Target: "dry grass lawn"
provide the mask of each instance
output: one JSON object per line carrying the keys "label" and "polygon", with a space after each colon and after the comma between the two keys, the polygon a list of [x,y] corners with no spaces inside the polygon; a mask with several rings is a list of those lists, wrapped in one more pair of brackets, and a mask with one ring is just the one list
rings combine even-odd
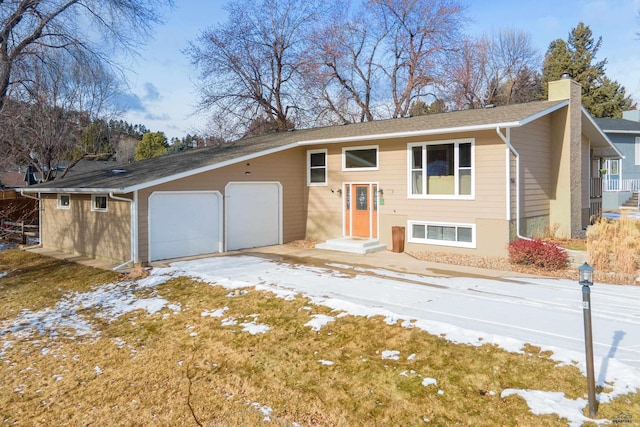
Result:
{"label": "dry grass lawn", "polygon": [[[554,415],[533,416],[524,400],[516,396],[501,398],[500,393],[507,388],[559,391],[573,399],[585,396],[585,379],[574,366],[559,366],[538,348],[529,347],[521,354],[509,353],[489,344],[481,347],[458,345],[420,330],[385,324],[382,318],[339,317],[316,332],[304,325],[316,314],[337,315],[300,297],[288,301],[253,289],[231,292],[227,289],[180,277],[138,293],[140,297],[163,297],[173,306],[150,315],[141,310],[111,319],[100,319],[89,309],[83,314],[99,332],[99,336],[51,336],[47,333],[24,335],[6,330],[23,308],[35,311],[54,306],[64,294],[87,291],[117,279],[114,274],[16,251],[1,251],[0,272],[11,271],[0,282],[0,419],[7,425],[108,425],[145,426],[156,425],[245,426],[266,424],[316,426],[512,425],[535,426],[563,426],[567,423]],[[600,407],[599,414],[610,419],[623,411],[640,421],[640,394],[624,396]],[[241,323],[255,321],[270,326],[266,333],[253,335],[243,331]],[[382,359],[383,350],[399,350],[399,360]],[[223,317],[202,316],[227,306]],[[437,378],[437,385],[422,385],[424,378]],[[223,325],[222,318],[237,320]]]}

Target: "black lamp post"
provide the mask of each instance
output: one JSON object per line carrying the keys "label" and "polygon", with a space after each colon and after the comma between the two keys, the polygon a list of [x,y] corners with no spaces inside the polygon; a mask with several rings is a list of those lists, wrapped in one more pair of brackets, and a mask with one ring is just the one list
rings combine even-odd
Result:
{"label": "black lamp post", "polygon": [[587,374],[588,398],[588,407],[589,417],[594,418],[596,415],[596,396],[594,370],[592,334],[591,314],[590,293],[590,288],[593,284],[593,276],[594,268],[589,265],[586,262],[578,268],[579,276],[579,284],[582,285],[583,307],[583,312],[585,336],[585,346]]}

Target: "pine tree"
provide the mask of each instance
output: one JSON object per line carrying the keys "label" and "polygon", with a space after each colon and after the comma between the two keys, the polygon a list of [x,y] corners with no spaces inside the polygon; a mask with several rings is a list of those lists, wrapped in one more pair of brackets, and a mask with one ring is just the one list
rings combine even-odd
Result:
{"label": "pine tree", "polygon": [[606,59],[594,63],[598,51],[602,43],[602,38],[594,39],[591,29],[581,21],[570,33],[567,41],[559,39],[551,42],[544,60],[542,82],[542,97],[546,99],[548,92],[548,82],[559,79],[563,73],[568,72],[576,82],[580,83],[582,87],[582,101],[585,108],[595,117],[613,117],[620,118],[623,111],[628,110],[632,104],[631,98],[625,95],[625,88],[605,75]]}
{"label": "pine tree", "polygon": [[168,144],[167,139],[163,132],[146,132],[135,149],[135,155],[134,159],[137,161],[140,160],[148,159],[166,154],[168,150]]}

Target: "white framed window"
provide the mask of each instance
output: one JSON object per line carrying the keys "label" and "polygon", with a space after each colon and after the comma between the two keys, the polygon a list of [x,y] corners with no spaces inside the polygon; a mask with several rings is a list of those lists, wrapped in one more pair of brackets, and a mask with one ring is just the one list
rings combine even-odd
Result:
{"label": "white framed window", "polygon": [[108,197],[105,195],[92,195],[92,199],[91,210],[94,211],[103,212],[107,211],[108,207]]}
{"label": "white framed window", "polygon": [[328,173],[327,162],[327,149],[320,149],[316,150],[307,150],[307,186],[326,186]]}
{"label": "white framed window", "polygon": [[58,194],[57,197],[57,208],[60,209],[70,209],[71,205],[70,204],[70,194]]}
{"label": "white framed window", "polygon": [[635,144],[634,146],[635,152],[634,151],[635,156],[635,165],[640,165],[640,137],[635,137]]}
{"label": "white framed window", "polygon": [[408,198],[439,198],[474,199],[474,191],[475,139],[463,139],[459,140],[439,141],[420,143],[408,143]]}
{"label": "white framed window", "polygon": [[342,149],[342,171],[378,170],[378,157],[379,147],[377,145],[373,146],[350,147]]}
{"label": "white framed window", "polygon": [[408,242],[415,243],[472,248],[476,248],[476,228],[474,224],[446,223],[440,222],[408,221]]}

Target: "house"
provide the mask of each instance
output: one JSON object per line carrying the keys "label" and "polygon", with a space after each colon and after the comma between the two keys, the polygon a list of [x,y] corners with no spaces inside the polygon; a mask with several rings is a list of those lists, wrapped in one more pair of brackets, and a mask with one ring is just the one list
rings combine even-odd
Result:
{"label": "house", "polygon": [[41,199],[42,247],[122,263],[151,261],[285,243],[300,239],[326,240],[325,247],[341,249],[340,239],[362,244],[354,251],[391,248],[393,227],[405,227],[407,251],[448,251],[452,253],[505,256],[508,242],[520,236],[536,236],[552,230],[559,236],[577,237],[600,208],[600,199],[590,197],[593,161],[620,156],[581,104],[579,83],[568,79],[551,82],[548,101],[262,135],[219,146],[193,150],[39,184],[26,190]]}
{"label": "house", "polygon": [[596,122],[621,154],[621,158],[613,158],[605,160],[599,167],[603,172],[603,210],[617,210],[620,206],[638,207],[638,199],[637,195],[640,190],[640,110],[624,111],[622,119],[604,118],[595,119]]}

